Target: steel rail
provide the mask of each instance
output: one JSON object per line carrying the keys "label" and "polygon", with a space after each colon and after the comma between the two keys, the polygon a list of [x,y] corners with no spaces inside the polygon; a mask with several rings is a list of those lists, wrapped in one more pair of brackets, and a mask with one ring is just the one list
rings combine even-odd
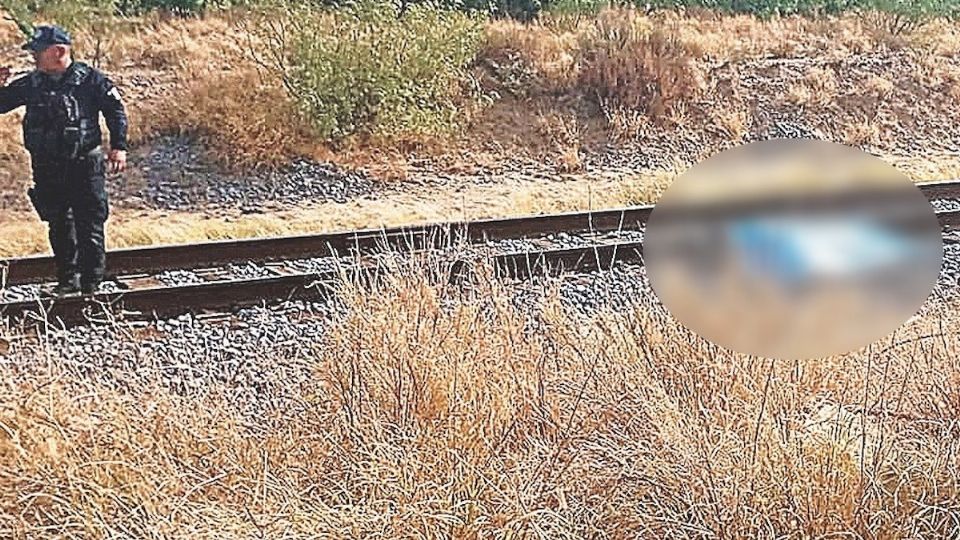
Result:
{"label": "steel rail", "polygon": [[[251,261],[264,262],[361,254],[384,248],[397,249],[429,249],[461,242],[473,243],[547,235],[553,233],[610,232],[620,230],[636,230],[646,223],[653,211],[653,204],[634,207],[584,212],[577,212],[472,221],[461,221],[389,228],[377,228],[309,235],[229,240],[191,244],[110,250],[107,254],[108,273],[112,276],[161,272],[166,270],[222,267],[231,264]],[[55,266],[52,256],[33,256],[0,260],[0,271],[5,271],[5,286],[55,281]],[[931,200],[960,197],[960,180],[917,184],[921,191]]]}
{"label": "steel rail", "polygon": [[[289,300],[315,301],[327,298],[344,279],[368,283],[389,272],[381,265],[367,261],[354,266],[321,273],[301,273],[276,277],[230,280],[171,287],[159,286],[138,288],[120,292],[100,293],[90,296],[69,296],[61,298],[44,298],[0,304],[0,317],[29,323],[52,322],[57,326],[72,326],[100,318],[111,319],[118,311],[132,314],[134,318],[147,317],[170,317],[203,310],[221,311]],[[633,262],[642,264],[642,242],[619,242],[584,247],[501,254],[491,257],[492,266],[501,278],[524,279],[542,275],[555,275],[565,272],[586,272],[612,268],[616,263]],[[469,266],[464,258],[451,261],[450,274],[443,279],[455,281],[464,277]],[[953,228],[960,227],[960,211],[936,213],[941,225]]]}
{"label": "steel rail", "polygon": [[[356,280],[367,285],[388,272],[381,266],[367,263],[356,267],[319,273],[307,273],[265,278],[230,280],[171,287],[145,287],[122,292],[100,293],[90,296],[68,296],[61,298],[41,298],[0,304],[0,317],[6,317],[15,322],[50,322],[57,326],[69,327],[101,318],[108,319],[115,317],[117,312],[131,314],[135,317],[170,317],[203,310],[221,311],[292,300],[309,301],[323,300],[333,293],[337,283]],[[516,279],[525,279],[538,275],[554,275],[567,271],[591,271],[610,267],[617,262],[638,261],[643,250],[640,242],[621,243],[588,247],[549,250],[540,252],[503,254],[492,257],[491,264],[499,276]],[[452,261],[446,280],[453,282],[465,278],[468,267],[464,259]]]}
{"label": "steel rail", "polygon": [[[416,226],[360,230],[311,235],[230,240],[190,244],[112,250],[107,253],[108,272],[112,275],[154,273],[166,270],[220,267],[249,261],[266,262],[323,257],[347,256],[366,253],[381,249],[430,249],[465,241],[471,243],[520,238],[557,232],[609,231],[634,229],[648,219],[652,207],[635,208],[465,222],[436,223]],[[55,280],[55,266],[52,256],[34,256],[0,261],[7,269],[7,285],[47,282]]]}

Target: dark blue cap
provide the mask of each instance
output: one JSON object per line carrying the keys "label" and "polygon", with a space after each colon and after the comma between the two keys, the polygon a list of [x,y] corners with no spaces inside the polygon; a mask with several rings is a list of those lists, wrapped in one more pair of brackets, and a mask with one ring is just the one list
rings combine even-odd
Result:
{"label": "dark blue cap", "polygon": [[45,25],[36,27],[30,40],[21,47],[25,50],[41,51],[50,46],[58,44],[71,45],[71,40],[69,34],[63,29],[57,26],[49,25]]}

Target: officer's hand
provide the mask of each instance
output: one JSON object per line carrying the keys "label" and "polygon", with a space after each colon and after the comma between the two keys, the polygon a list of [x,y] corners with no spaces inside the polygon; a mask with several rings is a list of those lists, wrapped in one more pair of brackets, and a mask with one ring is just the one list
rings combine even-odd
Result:
{"label": "officer's hand", "polygon": [[0,86],[6,85],[12,72],[10,67],[6,66],[2,66],[4,67],[0,67]]}
{"label": "officer's hand", "polygon": [[109,169],[108,169],[110,173],[116,173],[125,170],[126,166],[127,155],[126,151],[120,150],[111,150],[108,155]]}

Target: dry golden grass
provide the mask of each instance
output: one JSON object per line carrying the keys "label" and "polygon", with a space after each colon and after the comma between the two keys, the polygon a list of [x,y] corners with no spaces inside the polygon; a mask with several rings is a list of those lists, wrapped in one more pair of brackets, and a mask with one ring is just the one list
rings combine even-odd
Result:
{"label": "dry golden grass", "polygon": [[21,123],[22,113],[5,115],[0,118],[0,131],[3,135],[0,139],[0,189],[5,192],[18,191],[25,192],[27,183],[31,176],[29,156],[22,146]]}
{"label": "dry golden grass", "polygon": [[571,114],[563,114],[553,112],[540,116],[538,128],[543,137],[560,147],[578,146],[580,138],[580,128],[577,117]]}
{"label": "dry golden grass", "polygon": [[816,67],[809,70],[804,77],[804,81],[809,89],[811,98],[809,102],[818,106],[823,107],[830,105],[833,101],[837,92],[837,82],[835,73],[830,68]]}
{"label": "dry golden grass", "polygon": [[[617,207],[654,202],[673,176],[666,171],[621,172],[560,182],[537,180],[515,180],[463,188],[453,185],[432,190],[429,194],[401,193],[369,201],[354,201],[346,203],[326,203],[261,214],[210,216],[190,212],[114,211],[107,225],[107,248],[114,248],[254,237],[313,233],[361,228],[385,227],[430,222],[490,218]],[[34,214],[23,212],[12,214],[0,223],[0,256],[15,256],[49,252],[45,229]]]}
{"label": "dry golden grass", "polygon": [[707,57],[717,60],[740,60],[752,58],[781,57],[827,56],[837,58],[873,49],[887,44],[857,18],[849,16],[814,19],[793,16],[764,21],[748,15],[716,16],[705,14],[682,15],[667,13],[656,17],[657,24],[672,26],[684,41],[694,44]]}
{"label": "dry golden grass", "polygon": [[[758,106],[765,113],[779,113],[778,105],[801,106],[802,121],[838,142],[862,141],[883,148],[902,146],[908,132],[912,141],[943,140],[942,135],[917,130],[916,115],[935,116],[941,125],[954,126],[956,116],[939,96],[959,93],[956,64],[950,59],[949,47],[934,47],[921,34],[895,37],[873,28],[868,20],[853,16],[813,19],[789,17],[764,21],[748,16],[720,16],[695,12],[645,15],[634,9],[607,9],[596,18],[567,16],[523,29],[514,23],[491,22],[488,29],[489,46],[482,53],[493,58],[511,57],[514,71],[490,75],[495,81],[511,80],[522,86],[526,95],[540,91],[539,97],[553,96],[543,89],[570,89],[553,100],[559,113],[568,111],[574,96],[581,98],[580,115],[603,120],[604,133],[591,132],[581,147],[589,150],[593,142],[657,142],[656,152],[670,152],[671,139],[710,136],[703,144],[709,152],[718,151],[727,143],[735,141],[754,125],[752,110]],[[500,133],[483,132],[483,136],[529,140],[529,147],[545,146],[523,129],[531,120],[522,103],[513,112],[525,121],[506,123]],[[575,61],[552,80],[549,67],[568,55]],[[565,162],[566,147],[549,154],[549,159]],[[739,72],[760,85],[742,83],[735,75]],[[937,22],[937,28],[949,29],[949,23]],[[853,70],[842,64],[849,62],[857,66]],[[583,98],[595,107],[583,107]]]}
{"label": "dry golden grass", "polygon": [[885,160],[895,166],[912,180],[920,182],[929,181],[939,181],[951,179],[960,179],[960,162],[955,154],[934,154],[926,156],[902,156],[885,158]]}
{"label": "dry golden grass", "polygon": [[309,155],[313,151],[308,130],[299,119],[293,106],[287,99],[279,83],[264,78],[253,69],[242,67],[237,70],[219,74],[211,74],[186,85],[185,94],[173,103],[168,103],[151,115],[151,130],[162,133],[176,132],[196,135],[211,160],[228,170],[247,170],[286,165],[294,155]]}
{"label": "dry golden grass", "polygon": [[682,101],[696,98],[705,88],[704,74],[697,62],[703,53],[670,29],[654,25],[651,21],[636,16],[633,11],[608,11],[600,14],[591,29],[584,33],[583,57],[579,80],[581,89],[622,108],[645,111],[656,122],[674,111]]}
{"label": "dry golden grass", "polygon": [[957,54],[960,50],[960,28],[948,21],[935,20],[907,36],[909,44],[913,47],[938,56],[948,56]]}
{"label": "dry golden grass", "polygon": [[932,89],[943,90],[948,88],[960,80],[960,68],[952,64],[943,62],[942,58],[918,52],[914,54],[914,75],[917,82]]}
{"label": "dry golden grass", "polygon": [[558,172],[567,174],[581,171],[583,168],[583,164],[577,147],[574,146],[563,148],[557,160],[556,168]]}
{"label": "dry golden grass", "polygon": [[[516,83],[529,85],[530,83],[541,84],[540,91],[553,92],[569,91],[576,80],[577,67],[575,57],[577,36],[576,32],[558,31],[537,25],[526,25],[512,21],[500,21],[486,25],[484,44],[479,56],[497,72],[502,80],[512,77]],[[516,90],[529,91],[529,88],[513,88],[509,85],[503,85],[502,89],[510,91]]]}
{"label": "dry golden grass", "polygon": [[894,90],[894,84],[888,79],[879,75],[871,75],[867,80],[865,84],[865,90],[870,93],[881,99],[888,97]]}
{"label": "dry golden grass", "polygon": [[882,131],[879,125],[875,121],[864,118],[845,126],[845,142],[851,145],[870,145],[878,143],[882,136]]}
{"label": "dry golden grass", "polygon": [[750,120],[750,114],[746,109],[738,107],[733,107],[713,112],[714,126],[720,129],[728,140],[733,141],[739,141],[748,132]]}
{"label": "dry golden grass", "polygon": [[640,138],[656,129],[652,121],[643,112],[610,105],[608,101],[601,105],[611,141],[622,143]]}
{"label": "dry golden grass", "polygon": [[581,128],[576,114],[562,114],[554,112],[539,117],[538,128],[542,136],[552,144],[557,155],[556,162],[556,170],[561,173],[574,173],[582,170],[582,164],[580,156],[581,140]]}
{"label": "dry golden grass", "polygon": [[[648,28],[655,26],[664,28],[707,58],[713,60],[738,60],[776,56],[783,57],[826,56],[838,58],[896,44],[890,36],[878,33],[859,17],[849,15],[813,19],[805,17],[793,16],[764,20],[748,15],[719,15],[691,10],[683,14],[664,12],[647,15],[630,8],[604,10],[604,16],[613,19],[631,20]],[[595,23],[593,17],[583,16],[574,24],[553,24],[549,18],[543,25],[551,32],[546,36],[581,34]],[[957,28],[949,23],[939,22],[911,36],[915,46],[920,47],[927,43],[934,45],[934,36],[955,34]],[[953,51],[940,43],[942,53]]]}
{"label": "dry golden grass", "polygon": [[[764,21],[748,15],[719,16],[691,11],[683,15],[668,12],[649,15],[628,8],[603,10],[598,18],[582,17],[574,24],[553,24],[548,18],[543,25],[524,26],[511,22],[494,22],[489,25],[483,57],[500,58],[513,51],[529,72],[539,76],[546,88],[564,88],[576,74],[576,61],[605,53],[602,42],[589,37],[603,36],[622,46],[625,58],[616,61],[629,63],[606,67],[619,72],[623,70],[626,83],[635,69],[669,71],[671,66],[689,61],[704,60],[712,62],[733,61],[771,57],[803,57],[838,58],[888,47],[892,44],[864,25],[864,20],[853,16],[820,18],[788,17]],[[953,25],[938,23],[938,32],[956,31]],[[916,47],[922,47],[923,40],[918,35]],[[678,79],[680,84],[692,76],[687,75]]]}
{"label": "dry golden grass", "polygon": [[[688,334],[656,308],[583,317],[565,311],[549,293],[541,322],[531,322],[510,303],[508,292],[480,269],[474,288],[461,293],[429,282],[423,269],[400,266],[401,273],[368,293],[347,286],[343,292],[349,312],[335,320],[326,337],[279,361],[309,366],[314,375],[307,387],[287,389],[297,407],[258,416],[256,430],[237,411],[243,406],[214,389],[189,397],[177,396],[161,386],[115,390],[97,373],[83,374],[57,346],[40,347],[45,360],[9,373],[0,387],[0,490],[9,495],[0,502],[0,534],[14,538],[116,537],[215,538],[400,537],[752,537],[845,535],[863,537],[950,537],[958,532],[960,379],[956,305],[925,316],[870,350],[814,362],[772,362],[730,354]],[[148,367],[155,352],[146,351],[137,362]]]}
{"label": "dry golden grass", "polygon": [[794,105],[798,105],[802,106],[807,104],[812,101],[813,94],[811,90],[806,84],[800,83],[794,83],[796,84],[791,84],[784,96],[786,102]]}

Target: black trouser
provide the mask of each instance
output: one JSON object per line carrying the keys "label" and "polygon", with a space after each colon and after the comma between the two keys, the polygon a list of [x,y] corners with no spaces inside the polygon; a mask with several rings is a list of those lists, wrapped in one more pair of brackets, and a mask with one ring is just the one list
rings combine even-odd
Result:
{"label": "black trouser", "polygon": [[50,161],[34,158],[33,163],[34,186],[28,193],[41,219],[49,224],[49,238],[56,262],[58,278],[61,283],[71,281],[78,273],[82,285],[98,284],[103,278],[105,270],[105,241],[104,224],[109,214],[109,207],[105,184],[105,156],[100,150],[78,159],[69,161]]}

